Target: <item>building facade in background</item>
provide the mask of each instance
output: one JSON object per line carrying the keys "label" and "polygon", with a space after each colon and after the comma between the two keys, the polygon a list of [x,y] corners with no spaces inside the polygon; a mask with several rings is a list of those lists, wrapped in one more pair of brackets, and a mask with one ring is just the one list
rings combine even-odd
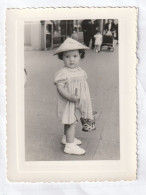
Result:
{"label": "building facade in background", "polygon": [[[87,45],[91,40],[92,44],[92,48],[94,40],[93,36],[97,30],[102,34],[106,33],[105,32],[105,27],[107,26],[108,20],[102,19],[97,19],[95,20],[43,20],[35,22],[25,22],[24,27],[24,41],[25,51],[32,50],[46,50],[54,48],[59,46],[67,37],[71,37],[72,34],[74,29],[77,31],[78,35],[78,41],[83,43]],[[112,20],[112,21],[116,28],[118,24],[118,21],[116,20]],[[115,33],[117,28],[116,29],[115,27]],[[118,35],[118,31],[116,34]]]}

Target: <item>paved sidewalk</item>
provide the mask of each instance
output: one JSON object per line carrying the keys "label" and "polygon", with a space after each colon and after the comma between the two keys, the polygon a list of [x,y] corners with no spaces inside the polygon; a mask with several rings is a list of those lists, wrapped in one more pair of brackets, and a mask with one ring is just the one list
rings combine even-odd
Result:
{"label": "paved sidewalk", "polygon": [[56,103],[57,101],[56,88],[54,84],[54,74],[63,66],[63,62],[53,55],[54,50],[46,51],[33,51],[25,52],[25,65],[28,73],[27,80],[25,87],[25,138],[26,160],[31,161],[67,160],[118,160],[120,156],[119,129],[119,94],[118,84],[119,86],[118,77],[118,46],[116,46],[114,52],[100,52],[99,54],[92,50],[87,51],[85,59],[81,60],[81,67],[88,73],[88,82],[89,84],[93,107],[98,113],[96,124],[96,130],[91,132],[83,132],[80,122],[77,126],[76,137],[82,140],[82,147],[86,150],[86,154],[82,156],[69,155],[64,153],[63,150],[64,146],[60,143],[63,133],[63,125],[60,124],[56,116]]}

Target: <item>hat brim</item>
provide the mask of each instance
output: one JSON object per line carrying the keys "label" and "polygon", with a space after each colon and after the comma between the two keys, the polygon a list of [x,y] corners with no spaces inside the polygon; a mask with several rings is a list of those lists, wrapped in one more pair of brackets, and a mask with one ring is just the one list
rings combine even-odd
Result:
{"label": "hat brim", "polygon": [[57,47],[59,48],[55,51],[54,55],[64,52],[69,51],[78,50],[82,50],[80,49],[86,50],[90,48],[77,41],[73,39],[68,37],[60,46],[61,47]]}
{"label": "hat brim", "polygon": [[81,50],[89,50],[91,48],[89,48],[85,46],[85,47],[72,48],[68,49],[70,48],[62,50],[59,51],[59,50],[54,53],[54,55],[56,55],[60,53],[62,53],[68,51]]}

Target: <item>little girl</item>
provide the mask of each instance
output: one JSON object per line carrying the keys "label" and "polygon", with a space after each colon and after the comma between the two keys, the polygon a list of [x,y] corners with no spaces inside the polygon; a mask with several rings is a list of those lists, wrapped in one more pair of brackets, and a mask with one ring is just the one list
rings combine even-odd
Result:
{"label": "little girl", "polygon": [[78,41],[78,37],[79,39],[78,35],[76,27],[75,29],[74,27],[73,32],[71,36],[71,38]]}
{"label": "little girl", "polygon": [[63,60],[65,66],[61,70],[56,73],[55,78],[55,84],[57,88],[58,94],[58,116],[61,121],[64,125],[64,135],[62,139],[62,143],[65,144],[64,152],[68,154],[72,154],[79,155],[85,154],[85,150],[78,146],[82,142],[75,137],[75,129],[78,119],[77,117],[79,112],[81,118],[88,122],[82,127],[88,128],[85,130],[90,130],[94,129],[92,122],[93,120],[92,108],[91,103],[89,90],[87,82],[87,76],[86,72],[79,67],[79,63],[82,58],[84,58],[85,51],[84,50],[89,48],[83,45],[77,41],[70,38],[67,38],[56,51],[54,55],[58,55],[59,59]]}
{"label": "little girl", "polygon": [[100,50],[102,42],[102,36],[98,30],[97,32],[94,36],[95,40],[95,46],[96,52],[100,52]]}

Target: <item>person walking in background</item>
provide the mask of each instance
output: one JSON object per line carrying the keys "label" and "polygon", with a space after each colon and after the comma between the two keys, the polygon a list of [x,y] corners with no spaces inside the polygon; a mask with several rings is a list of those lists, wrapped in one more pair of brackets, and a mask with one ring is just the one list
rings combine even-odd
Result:
{"label": "person walking in background", "polygon": [[102,42],[102,36],[98,30],[97,32],[94,36],[95,40],[95,48],[96,52],[100,52],[100,50]]}
{"label": "person walking in background", "polygon": [[93,21],[95,20],[84,20],[82,21],[82,25],[83,35],[84,43],[88,48],[91,40],[92,40],[92,43],[91,48],[94,49],[95,45],[95,40],[94,36],[96,33],[96,31],[99,27],[99,21],[97,20]]}
{"label": "person walking in background", "polygon": [[107,48],[109,51],[113,51],[114,45],[114,38],[115,28],[115,24],[114,24],[112,19],[110,19],[109,18],[108,23],[105,24],[104,29],[103,38],[103,42],[109,45]]}
{"label": "person walking in background", "polygon": [[95,47],[95,36],[94,36],[97,32],[98,30],[99,32],[100,20],[96,19],[97,20],[92,20],[92,35],[91,40],[92,38],[92,49],[96,48]]}
{"label": "person walking in background", "polygon": [[113,36],[114,34],[115,28],[115,24],[114,24],[112,19],[110,19],[107,21],[109,22],[105,24],[104,30],[104,34],[109,36]]}
{"label": "person walking in background", "polygon": [[75,28],[74,27],[73,32],[71,36],[71,38],[78,41],[79,37],[78,36],[77,28]]}
{"label": "person walking in background", "polygon": [[93,130],[96,128],[92,125],[94,124],[92,108],[90,95],[89,88],[87,82],[87,75],[85,71],[79,67],[80,60],[84,58],[85,53],[85,49],[90,49],[82,44],[68,37],[56,51],[54,55],[58,55],[59,59],[63,60],[64,64],[64,67],[56,73],[55,78],[55,84],[57,88],[58,94],[58,116],[61,121],[64,125],[64,135],[62,139],[62,144],[65,144],[64,151],[65,153],[70,154],[80,155],[85,154],[85,150],[78,146],[83,143],[75,137],[75,131],[79,116],[83,120],[81,121],[87,123],[82,126],[87,130]]}
{"label": "person walking in background", "polygon": [[83,20],[82,23],[83,37],[84,43],[88,48],[89,46],[91,35],[91,20]]}
{"label": "person walking in background", "polygon": [[92,49],[94,49],[95,45],[95,40],[94,36],[96,33],[96,28],[94,22],[94,20],[91,20],[90,29],[91,33],[90,31],[90,40],[92,40],[91,50]]}

